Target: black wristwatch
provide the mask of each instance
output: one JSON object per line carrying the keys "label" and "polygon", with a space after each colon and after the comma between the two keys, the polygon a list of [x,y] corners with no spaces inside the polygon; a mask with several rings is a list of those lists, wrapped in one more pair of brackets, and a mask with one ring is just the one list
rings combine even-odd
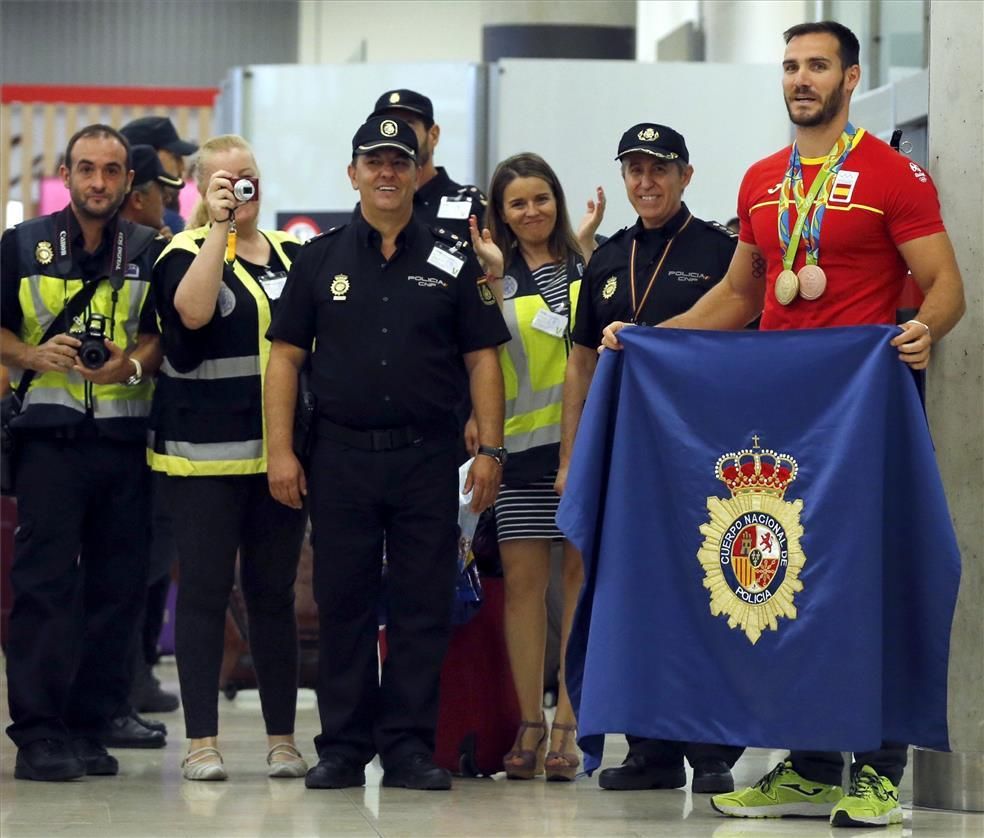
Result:
{"label": "black wristwatch", "polygon": [[477,453],[480,455],[485,455],[491,457],[496,460],[499,465],[504,467],[507,461],[508,456],[507,451],[504,447],[495,447],[483,445],[479,445]]}

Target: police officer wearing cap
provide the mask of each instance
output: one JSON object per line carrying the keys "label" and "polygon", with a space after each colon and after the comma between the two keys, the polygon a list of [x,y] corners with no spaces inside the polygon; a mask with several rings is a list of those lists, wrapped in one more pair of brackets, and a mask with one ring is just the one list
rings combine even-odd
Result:
{"label": "police officer wearing cap", "polygon": [[435,166],[433,155],[440,138],[440,126],[434,122],[433,104],[429,98],[412,90],[401,89],[385,92],[377,100],[371,117],[392,117],[403,121],[410,125],[416,135],[418,144],[418,182],[414,202],[414,215],[426,224],[447,230],[467,241],[470,235],[468,220],[471,214],[482,219],[487,198],[476,185],[460,185],[451,179],[444,168]]}
{"label": "police officer wearing cap", "polygon": [[[132,145],[150,145],[155,149],[166,172],[174,180],[181,181],[184,170],[183,158],[197,152],[198,145],[180,138],[172,121],[167,116],[148,116],[133,120],[119,129]],[[164,191],[165,209],[164,217],[169,233],[177,233],[184,229],[184,221],[179,213],[179,191],[181,186],[168,186]]]}
{"label": "police officer wearing cap", "polygon": [[[319,707],[322,731],[315,741],[320,761],[307,775],[308,788],[340,788],[365,784],[364,765],[379,753],[384,770],[383,785],[419,789],[450,789],[450,774],[433,763],[440,669],[448,641],[456,565],[457,523],[457,423],[452,411],[462,360],[468,372],[481,443],[466,482],[476,512],[494,502],[506,454],[503,448],[503,381],[496,348],[510,336],[478,263],[464,244],[432,230],[414,214],[418,144],[413,128],[398,119],[372,117],[356,132],[348,175],[362,202],[350,223],[309,240],[295,260],[269,333],[272,343],[265,400],[269,450],[268,477],[273,496],[296,508],[309,489],[315,553],[314,582],[320,616]],[[292,449],[298,373],[310,353],[312,387],[318,406],[317,432],[307,477]],[[377,628],[384,546],[387,565],[387,656],[378,675]]]}
{"label": "police officer wearing cap", "polygon": [[[736,246],[736,236],[719,224],[695,218],[681,198],[694,173],[684,137],[668,126],[643,122],[627,130],[621,138],[617,153],[628,200],[638,214],[637,223],[619,231],[597,248],[586,270],[578,303],[564,385],[560,463],[556,488],[563,493],[574,439],[595,366],[603,328],[614,320],[655,324],[686,310],[725,275]],[[735,747],[643,739],[629,735],[629,752],[622,766],[602,770],[598,783],[604,789],[629,790],[682,787],[685,783],[684,755],[694,768],[693,792],[712,793],[734,789],[730,769],[743,750]]]}
{"label": "police officer wearing cap", "polygon": [[[120,212],[122,218],[159,230],[165,227],[164,219],[165,203],[165,188],[180,189],[185,184],[181,178],[170,175],[165,169],[155,149],[149,145],[144,144],[131,146],[131,164],[134,174],[133,183]],[[170,229],[164,236],[170,239]]]}

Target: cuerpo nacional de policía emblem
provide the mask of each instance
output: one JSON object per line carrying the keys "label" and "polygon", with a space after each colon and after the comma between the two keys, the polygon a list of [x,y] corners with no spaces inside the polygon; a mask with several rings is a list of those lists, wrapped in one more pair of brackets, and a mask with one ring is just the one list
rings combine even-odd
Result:
{"label": "cuerpo nacional de polic\u00eda emblem", "polygon": [[715,474],[730,490],[732,498],[707,497],[710,520],[699,528],[705,539],[698,553],[698,559],[705,571],[704,586],[710,593],[710,611],[713,616],[726,615],[730,629],[740,628],[754,645],[765,629],[777,630],[780,618],[797,619],[794,594],[804,589],[799,577],[806,560],[799,543],[804,531],[800,523],[803,500],[785,501],[784,494],[797,475],[798,464],[791,456],[759,448],[759,436],[753,436],[753,448],[723,455],[716,463]]}

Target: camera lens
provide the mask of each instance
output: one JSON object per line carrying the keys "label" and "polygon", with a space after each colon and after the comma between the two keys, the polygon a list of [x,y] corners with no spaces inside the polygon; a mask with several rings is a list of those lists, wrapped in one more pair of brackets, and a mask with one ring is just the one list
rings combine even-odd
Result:
{"label": "camera lens", "polygon": [[241,202],[247,202],[253,199],[255,192],[255,185],[249,180],[244,178],[235,182],[233,189],[233,193],[236,199]]}
{"label": "camera lens", "polygon": [[101,338],[88,337],[83,340],[81,345],[78,350],[78,356],[83,366],[91,370],[96,370],[101,368],[110,357],[110,353]]}

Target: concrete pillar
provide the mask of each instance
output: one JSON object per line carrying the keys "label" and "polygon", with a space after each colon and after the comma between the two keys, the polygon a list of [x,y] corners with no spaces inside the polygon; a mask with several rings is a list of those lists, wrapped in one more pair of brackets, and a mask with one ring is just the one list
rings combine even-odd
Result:
{"label": "concrete pillar", "polygon": [[791,26],[815,19],[816,4],[811,0],[716,0],[702,4],[702,28],[704,33],[705,61],[718,63],[775,64],[778,72],[784,47],[782,32]]}
{"label": "concrete pillar", "polygon": [[967,312],[959,326],[937,347],[928,374],[927,405],[940,467],[962,555],[962,576],[950,647],[948,716],[952,754],[916,750],[913,761],[915,805],[984,812],[984,584],[984,340],[984,102],[984,62],[981,45],[984,38],[984,4],[959,0],[933,0],[930,9],[929,117],[928,122],[929,167],[939,191],[945,221],[957,255],[966,290]]}
{"label": "concrete pillar", "polygon": [[503,58],[613,59],[635,60],[636,0],[581,0],[575,3],[564,0],[501,0],[497,2],[482,4],[483,16],[482,50],[483,61],[491,63]]}

